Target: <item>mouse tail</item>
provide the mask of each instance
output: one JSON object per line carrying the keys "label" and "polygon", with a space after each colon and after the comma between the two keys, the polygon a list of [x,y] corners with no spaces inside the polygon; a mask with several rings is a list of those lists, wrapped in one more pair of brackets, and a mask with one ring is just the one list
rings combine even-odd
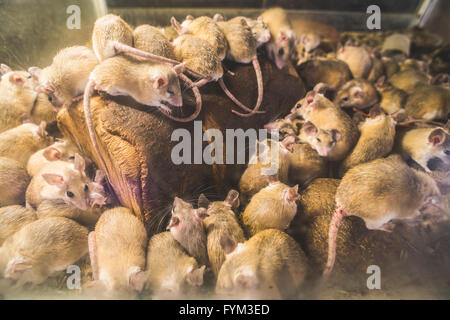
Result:
{"label": "mouse tail", "polygon": [[94,149],[97,156],[100,161],[103,168],[101,168],[106,174],[109,183],[111,183],[108,172],[106,164],[101,153],[100,152],[95,133],[94,131],[94,127],[90,105],[90,100],[95,88],[95,81],[90,78],[85,88],[83,99],[83,105],[86,123],[91,141]]}
{"label": "mouse tail", "polygon": [[258,111],[261,105],[263,97],[263,82],[261,68],[258,60],[256,56],[252,59],[252,63],[255,71],[258,89],[258,96],[256,104],[254,108],[247,114],[243,114],[238,112],[234,110],[232,110],[232,112],[240,116],[245,117],[249,117],[256,113],[260,113]]}
{"label": "mouse tail", "polygon": [[168,113],[164,113],[164,115],[173,120],[179,122],[189,122],[197,118],[202,108],[202,99],[199,90],[189,78],[182,73],[180,73],[179,76],[192,90],[196,99],[196,109],[194,113],[190,116],[185,118],[181,118],[175,117],[171,115]]}
{"label": "mouse tail", "polygon": [[253,112],[253,110],[249,108],[240,102],[229,90],[226,86],[223,80],[223,78],[220,78],[218,81],[220,86],[226,95],[237,105],[244,110],[248,112],[249,112],[249,114],[245,114],[239,113],[233,110],[231,111],[234,113],[239,115],[243,117],[249,116],[258,113],[258,114],[262,113],[266,113],[263,111],[257,111]]}
{"label": "mouse tail", "polygon": [[96,244],[96,236],[94,231],[93,231],[89,233],[88,238],[88,244],[89,254],[92,272],[93,277],[94,281],[99,279],[99,275],[97,259]]}
{"label": "mouse tail", "polygon": [[332,271],[335,262],[336,254],[336,240],[340,224],[341,224],[342,220],[345,216],[343,209],[337,206],[334,212],[329,226],[328,243],[328,257],[326,265],[322,275],[323,279],[327,279]]}

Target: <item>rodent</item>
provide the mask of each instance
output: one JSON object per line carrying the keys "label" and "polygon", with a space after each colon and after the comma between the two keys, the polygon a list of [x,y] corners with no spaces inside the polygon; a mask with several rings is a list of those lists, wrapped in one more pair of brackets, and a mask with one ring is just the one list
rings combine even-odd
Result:
{"label": "rodent", "polygon": [[30,123],[26,123],[14,128],[5,131],[0,134],[0,157],[6,157],[18,161],[21,165],[25,167],[31,155],[37,151],[48,146],[53,142],[53,138],[49,136],[45,130],[46,126],[46,122],[41,122],[40,126]]}
{"label": "rodent", "polygon": [[39,79],[40,85],[34,90],[47,94],[49,100],[56,108],[60,108],[64,105],[71,105],[73,101],[77,101],[82,98],[90,73],[95,67],[99,63],[94,53],[88,48],[84,46],[72,46],[60,50],[54,57],[51,65],[43,69],[35,67],[30,68],[29,72]]}
{"label": "rodent", "polygon": [[389,83],[395,87],[404,91],[409,94],[412,94],[419,87],[424,84],[428,84],[430,80],[427,74],[419,70],[412,68],[406,68],[395,73],[390,77],[388,79]]}
{"label": "rodent", "polygon": [[432,120],[447,120],[450,113],[450,89],[442,86],[432,85],[421,85],[416,87],[414,91],[406,98],[405,109],[410,116],[417,119]]}
{"label": "rodent", "polygon": [[309,144],[303,143],[294,144],[293,152],[288,154],[289,160],[288,179],[291,184],[297,184],[300,186],[305,186],[315,179],[321,177],[326,177],[328,174],[328,165],[327,160],[319,155]]}
{"label": "rodent", "polygon": [[286,11],[279,7],[275,7],[264,11],[261,15],[263,22],[267,24],[270,30],[271,38],[266,44],[267,54],[275,63],[278,69],[283,69],[290,63],[290,59],[295,48],[296,36],[295,32],[294,32]]}
{"label": "rodent", "polygon": [[129,209],[122,207],[117,207],[106,211],[102,214],[95,227],[95,231],[89,232],[89,252],[94,280],[85,285],[85,289],[90,292],[94,291],[101,295],[108,297],[135,298],[137,293],[143,290],[148,277],[145,271],[146,257],[146,249],[148,242],[147,233],[143,224],[139,219],[135,217]]}
{"label": "rodent", "polygon": [[336,58],[345,62],[349,67],[354,78],[361,78],[366,79],[369,75],[372,68],[373,63],[371,55],[369,51],[365,47],[361,46],[354,46],[348,44],[337,50]]}
{"label": "rodent", "polygon": [[425,171],[430,172],[429,163],[433,158],[438,158],[448,165],[450,164],[450,137],[448,131],[442,128],[434,127],[429,128],[415,128],[400,132],[396,142],[396,147],[405,160],[410,158],[419,164]]}
{"label": "rodent", "polygon": [[334,59],[313,59],[302,63],[296,68],[300,76],[304,81],[307,90],[312,90],[318,83],[325,83],[336,90],[353,77],[350,70],[346,63],[340,60]]}
{"label": "rodent", "polygon": [[239,22],[243,19],[245,20],[250,27],[254,38],[256,39],[256,47],[258,48],[268,42],[271,38],[271,36],[270,31],[268,26],[263,20],[262,16],[258,16],[257,19],[252,19],[247,17],[241,16],[237,16],[227,21],[232,22]]}
{"label": "rodent", "polygon": [[42,168],[49,163],[53,161],[59,160],[66,161],[73,161],[75,159],[75,155],[78,151],[78,149],[75,145],[71,143],[66,140],[57,141],[51,145],[38,151],[31,155],[28,161],[27,166],[27,170],[28,174],[32,177],[39,173]]}
{"label": "rodent", "polygon": [[319,93],[309,92],[303,104],[302,105],[299,101],[294,108],[293,113],[300,115],[307,121],[311,122],[318,128],[326,130],[332,130],[334,129],[339,131],[341,138],[337,141],[332,153],[328,154],[328,159],[332,161],[339,161],[344,159],[356,143],[359,136],[358,130],[355,124],[349,116],[339,107]]}
{"label": "rodent", "polygon": [[192,297],[203,284],[205,268],[204,264],[201,268],[194,257],[189,256],[185,250],[173,236],[170,232],[162,232],[151,237],[148,245],[146,271],[148,278],[146,285],[146,289],[152,293],[152,298],[157,299],[179,299],[185,297]]}
{"label": "rodent", "polygon": [[353,79],[344,84],[338,91],[334,102],[338,104],[339,106],[344,108],[349,107],[353,107],[359,109],[365,109],[371,107],[379,102],[380,99],[377,91],[373,84],[369,81],[364,79]]}
{"label": "rodent", "polygon": [[88,229],[69,219],[58,217],[43,219],[39,219],[28,224],[5,240],[0,250],[0,276],[18,281],[15,285],[19,287],[27,283],[41,284],[49,277],[60,271],[64,271],[68,266],[72,265],[85,255],[88,249]]}
{"label": "rodent", "polygon": [[20,205],[11,205],[9,206],[3,206],[0,210],[0,248],[4,242],[7,238],[15,233],[19,230],[24,226],[38,219],[35,212]]}
{"label": "rodent", "polygon": [[260,299],[283,299],[294,298],[304,281],[308,268],[305,254],[294,240],[285,233],[275,229],[268,229],[258,233],[247,241],[243,243],[237,243],[228,237],[222,237],[221,241],[222,247],[227,256],[219,272],[215,291],[219,298]]}
{"label": "rodent", "polygon": [[404,107],[407,97],[408,96],[406,92],[393,86],[387,82],[385,77],[381,77],[376,84],[376,88],[381,96],[380,106],[387,114],[391,114],[399,110]]}
{"label": "rodent", "polygon": [[176,240],[180,243],[183,248],[185,248],[189,255],[195,258],[200,265],[208,265],[206,229],[203,221],[208,215],[207,210],[203,208],[194,209],[192,204],[188,203],[177,197],[175,197],[173,204],[172,214],[170,222],[167,228]]}
{"label": "rodent", "polygon": [[77,153],[73,163],[58,160],[50,163],[42,168],[38,175],[34,176],[26,191],[26,205],[36,209],[43,200],[62,200],[67,204],[72,205],[84,211],[88,210],[90,202],[89,195],[89,186],[90,180],[85,173],[85,160]]}
{"label": "rodent", "polygon": [[378,158],[382,158],[386,156],[391,152],[394,145],[394,141],[396,132],[395,128],[396,122],[391,116],[387,115],[378,107],[375,107],[370,110],[369,115],[359,126],[360,136],[357,143],[351,152],[340,165],[339,171],[339,175],[343,176],[347,170],[361,163],[369,162]]}
{"label": "rodent", "polygon": [[334,153],[334,149],[336,145],[341,138],[341,134],[338,129],[333,129],[329,130],[317,128],[311,121],[305,122],[300,131],[299,137],[300,141],[304,143],[308,143],[320,156],[325,158]]}
{"label": "rodent", "polygon": [[428,207],[438,205],[441,197],[437,184],[430,176],[425,173],[417,171],[411,168],[403,161],[399,155],[392,155],[386,158],[377,159],[370,162],[358,165],[348,171],[344,176],[336,192],[336,208],[329,226],[328,259],[323,274],[324,279],[328,277],[333,267],[336,254],[336,239],[340,223],[344,217],[352,215],[362,218],[369,230],[393,231],[396,219],[413,219]]}
{"label": "rodent", "polygon": [[25,193],[28,185],[31,179],[23,165],[15,160],[3,157],[0,157],[0,188],[1,192],[0,197],[0,207],[12,205],[20,205],[25,203]]}
{"label": "rodent", "polygon": [[209,216],[204,219],[204,223],[206,228],[207,240],[207,250],[209,263],[216,278],[225,259],[225,255],[220,244],[220,240],[223,235],[226,235],[238,243],[245,241],[244,233],[233,210],[238,209],[240,204],[239,199],[239,193],[235,190],[230,190],[227,195],[224,201],[220,201],[210,202],[203,193],[201,194],[198,200],[198,206],[206,208]]}
{"label": "rodent", "polygon": [[[268,185],[267,175],[263,170],[270,170],[271,167],[276,166],[277,173],[281,182],[288,183],[288,174],[289,164],[288,153],[293,151],[293,146],[295,142],[295,137],[288,136],[281,142],[271,139],[267,139],[257,144],[259,148],[259,153],[256,153],[258,150],[255,149],[255,153],[249,162],[247,169],[243,173],[239,182],[240,200],[242,206],[245,207],[248,203],[254,194],[263,188]],[[278,155],[278,160],[272,157]]]}
{"label": "rodent", "polygon": [[265,229],[273,228],[285,231],[297,212],[297,206],[296,202],[299,198],[298,189],[298,185],[291,187],[281,182],[275,178],[269,178],[270,184],[262,189],[252,197],[249,203],[242,214],[242,221],[244,229],[247,235],[251,236]]}

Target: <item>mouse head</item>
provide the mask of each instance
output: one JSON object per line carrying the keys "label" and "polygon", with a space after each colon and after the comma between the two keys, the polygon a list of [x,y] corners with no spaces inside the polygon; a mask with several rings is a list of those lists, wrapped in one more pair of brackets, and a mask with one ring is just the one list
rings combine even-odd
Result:
{"label": "mouse head", "polygon": [[271,36],[270,31],[268,26],[263,20],[262,16],[260,16],[255,20],[251,20],[251,21],[249,25],[251,29],[253,35],[257,42],[257,47],[259,47],[268,42],[271,38]]}
{"label": "mouse head", "polygon": [[43,173],[42,176],[47,183],[58,188],[60,198],[68,204],[72,205],[84,211],[86,211],[89,207],[89,180],[85,174],[85,160],[78,154],[76,154],[73,166],[73,170],[69,170],[63,173]]}
{"label": "mouse head", "polygon": [[182,236],[187,234],[193,229],[199,226],[203,226],[203,219],[209,216],[206,208],[202,208],[194,209],[192,204],[188,203],[177,197],[175,197],[173,204],[172,210],[172,214],[170,222],[167,228],[173,234],[176,239]]}
{"label": "mouse head", "polygon": [[358,127],[360,130],[365,127],[368,126],[380,124],[381,122],[385,121],[387,117],[389,117],[391,124],[392,127],[395,127],[396,123],[396,122],[393,117],[392,117],[387,116],[383,110],[381,109],[380,105],[376,105],[370,109],[367,117],[364,117],[365,119],[359,123],[358,122]]}
{"label": "mouse head", "polygon": [[446,165],[450,165],[450,137],[448,132],[443,128],[434,128],[429,134],[428,139],[429,151],[432,156],[441,159]]}
{"label": "mouse head", "polygon": [[169,107],[181,107],[183,103],[182,98],[182,94],[178,75],[182,70],[184,66],[183,64],[177,66],[173,68],[164,64],[150,65],[148,71],[150,75],[148,79],[146,80],[145,85],[149,87],[148,89],[140,90],[139,96],[137,94],[136,100],[141,103],[148,105],[157,106],[165,108]]}
{"label": "mouse head", "polygon": [[185,19],[181,24],[177,21],[175,17],[172,16],[170,20],[172,26],[179,35],[181,35],[187,33],[189,29],[189,25],[194,21],[194,17],[191,15],[187,15]]}
{"label": "mouse head", "polygon": [[278,69],[282,69],[287,66],[290,59],[295,46],[295,40],[296,36],[293,30],[280,30],[276,37],[272,47],[271,48],[271,54]]}
{"label": "mouse head", "polygon": [[279,138],[282,140],[286,138],[288,136],[296,136],[298,133],[299,129],[298,125],[302,126],[301,125],[298,121],[287,119],[277,119],[276,121],[270,122],[265,125],[264,126],[264,130],[265,129],[270,133],[276,130],[278,130]]}
{"label": "mouse head", "polygon": [[360,81],[351,80],[342,86],[342,87],[338,92],[334,101],[338,105],[343,108],[348,107],[365,107],[367,102],[366,103],[368,93],[365,91],[369,89],[367,88],[365,89]]}
{"label": "mouse head", "polygon": [[20,89],[27,89],[34,90],[38,83],[31,74],[25,71],[14,71],[8,66],[4,64],[0,64],[0,73],[2,81],[7,81],[10,87]]}
{"label": "mouse head", "polygon": [[296,186],[286,188],[283,192],[282,195],[283,200],[286,204],[291,205],[292,205],[296,203],[296,201],[300,199],[300,195],[298,192],[298,185],[294,185]]}
{"label": "mouse head", "polygon": [[300,134],[300,139],[308,143],[317,151],[319,155],[323,157],[327,157],[331,154],[335,147],[337,142],[341,139],[341,134],[337,129],[327,130],[317,128],[312,122],[308,121],[303,125]]}

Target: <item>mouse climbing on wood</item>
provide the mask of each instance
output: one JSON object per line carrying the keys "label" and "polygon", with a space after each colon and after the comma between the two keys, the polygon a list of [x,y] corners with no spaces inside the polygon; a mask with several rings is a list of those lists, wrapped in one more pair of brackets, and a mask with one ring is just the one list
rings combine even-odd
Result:
{"label": "mouse climbing on wood", "polygon": [[[253,110],[249,108],[240,102],[229,90],[226,86],[223,80],[223,68],[221,62],[229,50],[228,42],[224,32],[214,20],[208,17],[200,17],[195,19],[189,15],[184,22],[180,24],[173,16],[171,19],[171,23],[174,29],[181,35],[175,39],[173,43],[177,59],[186,63],[186,66],[203,75],[203,79],[193,84],[198,87],[202,86],[211,81],[217,81],[226,95],[238,106],[250,114],[242,114],[232,109],[232,112],[243,117],[247,117],[257,113],[263,113],[259,109],[262,99],[262,76],[260,68],[256,67],[255,71],[257,75],[258,87],[258,100]],[[256,57],[256,42],[250,29],[241,25],[230,23],[234,30],[230,32],[230,38],[233,44],[237,44],[232,40],[239,41],[245,42],[250,52],[250,48],[252,41],[254,48],[254,54],[250,53],[251,60]],[[198,25],[202,25],[201,29]]]}

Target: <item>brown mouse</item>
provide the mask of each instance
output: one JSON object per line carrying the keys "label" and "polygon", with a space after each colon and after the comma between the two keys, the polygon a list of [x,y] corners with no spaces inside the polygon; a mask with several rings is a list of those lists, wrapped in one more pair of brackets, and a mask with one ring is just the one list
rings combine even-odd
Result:
{"label": "brown mouse", "polygon": [[335,153],[334,149],[341,138],[341,134],[338,129],[333,129],[329,130],[317,128],[311,121],[305,122],[300,131],[299,140],[304,143],[308,143],[321,157],[329,157],[329,155]]}
{"label": "brown mouse", "polygon": [[353,77],[350,70],[346,63],[340,60],[334,59],[326,59],[318,58],[303,62],[296,68],[300,76],[304,81],[307,89],[313,89],[318,83],[324,83],[336,90]]}
{"label": "brown mouse", "polygon": [[203,221],[208,215],[207,210],[203,208],[194,209],[190,203],[186,202],[176,196],[173,203],[172,215],[170,222],[167,228],[175,238],[188,253],[188,254],[196,259],[200,265],[208,265],[207,246],[207,242],[205,226]]}
{"label": "brown mouse", "polygon": [[398,155],[392,155],[386,158],[377,159],[370,162],[358,165],[348,171],[341,181],[336,193],[336,209],[330,222],[328,246],[328,258],[323,276],[328,277],[333,267],[336,254],[336,239],[340,223],[345,216],[355,215],[363,219],[368,229],[373,230],[392,231],[395,226],[395,220],[414,219],[422,212],[428,210],[430,206],[438,206],[441,194],[435,181],[428,174],[411,169]]}
{"label": "brown mouse", "polygon": [[0,134],[0,156],[9,158],[18,161],[21,165],[25,167],[31,155],[37,151],[48,146],[52,143],[52,137],[48,136],[45,130],[46,126],[46,122],[41,122],[40,126],[30,123],[26,123],[14,128],[7,130]]}
{"label": "brown mouse", "polygon": [[385,114],[377,105],[370,110],[369,115],[358,127],[361,134],[356,145],[348,156],[344,160],[341,164],[339,170],[339,175],[342,177],[347,170],[361,163],[365,163],[373,160],[387,156],[392,150],[394,144],[394,140],[396,132],[395,128],[396,122],[391,116]]}
{"label": "brown mouse", "polygon": [[227,21],[235,23],[240,23],[243,18],[247,23],[251,29],[253,36],[256,40],[256,47],[258,48],[265,44],[266,43],[271,39],[271,36],[270,31],[268,26],[263,20],[262,16],[258,16],[258,18],[256,19],[252,19],[247,17],[241,16],[237,16]]}
{"label": "brown mouse", "polygon": [[199,289],[203,284],[203,278],[205,269],[204,265],[200,267],[196,260],[187,254],[185,250],[173,236],[169,231],[153,235],[148,244],[146,272],[149,276],[146,285],[146,290],[151,291],[153,299],[168,299],[193,298]]}
{"label": "brown mouse", "polygon": [[415,128],[404,131],[398,135],[397,146],[400,153],[405,160],[411,158],[421,166],[425,171],[430,172],[429,161],[435,158],[439,158],[445,165],[450,165],[450,139],[449,132],[442,128],[436,127],[429,128]]}
{"label": "brown mouse", "polygon": [[307,261],[304,253],[296,242],[284,232],[274,229],[267,229],[258,233],[243,243],[238,243],[226,236],[222,237],[221,244],[226,255],[226,259],[221,268],[219,273],[215,291],[219,298],[246,299],[284,299],[295,298],[299,288],[305,279],[307,271]]}
{"label": "brown mouse", "polygon": [[279,7],[275,7],[264,11],[261,15],[263,22],[267,24],[270,30],[271,38],[266,44],[266,47],[268,55],[275,63],[279,70],[286,67],[290,61],[292,54],[295,49],[296,39],[296,35],[292,27],[291,23],[285,10]]}
{"label": "brown mouse", "polygon": [[336,144],[330,154],[328,154],[328,159],[332,161],[339,161],[345,158],[357,141],[359,134],[358,130],[355,124],[352,120],[342,109],[326,98],[322,94],[311,91],[307,95],[302,105],[299,101],[293,109],[293,113],[300,115],[306,120],[311,122],[318,128],[331,131],[332,130],[337,130],[340,136],[340,140],[336,140]]}
{"label": "brown mouse", "polygon": [[15,286],[19,287],[27,283],[40,284],[58,272],[65,271],[68,266],[72,265],[85,255],[88,250],[88,229],[69,219],[58,217],[53,218],[39,219],[26,225],[8,238],[5,241],[0,249],[0,276],[8,279],[12,279],[17,281]]}
{"label": "brown mouse", "polygon": [[273,228],[281,230],[286,230],[297,212],[297,206],[296,202],[299,198],[298,189],[298,185],[291,187],[279,181],[277,175],[268,177],[269,185],[262,189],[252,197],[249,203],[246,207],[242,215],[242,223],[247,235],[251,236],[265,229]]}
{"label": "brown mouse", "polygon": [[60,108],[65,104],[70,105],[74,101],[79,101],[82,97],[85,88],[89,78],[89,75],[98,63],[94,53],[88,48],[84,46],[75,46],[62,49],[54,57],[51,65],[43,69],[35,67],[29,68],[29,72],[35,76],[39,81],[40,85],[35,89],[39,92],[45,93],[48,97],[49,102],[51,102],[55,108]]}
{"label": "brown mouse", "polygon": [[[281,182],[288,183],[288,177],[289,161],[288,154],[293,151],[293,146],[295,142],[295,137],[291,136],[287,136],[281,143],[272,139],[268,139],[257,143],[257,148],[259,145],[259,153],[257,153],[256,147],[254,156],[250,160],[247,168],[242,175],[239,182],[240,200],[242,206],[245,207],[252,197],[256,193],[263,188],[268,185],[267,174],[271,175],[277,173]],[[277,172],[264,172],[265,170],[270,171],[272,169]]]}
{"label": "brown mouse", "polygon": [[148,241],[147,233],[143,224],[139,219],[135,217],[129,209],[122,207],[117,207],[106,211],[102,214],[95,227],[95,231],[89,233],[89,252],[94,280],[84,286],[87,291],[94,292],[100,296],[128,298],[135,298],[137,293],[143,289],[148,276],[145,272],[146,256],[146,249]]}
{"label": "brown mouse", "polygon": [[379,102],[379,95],[375,87],[370,81],[362,79],[353,79],[344,84],[338,91],[334,101],[336,104],[343,108],[351,107],[359,109],[365,109],[371,107]]}
{"label": "brown mouse", "polygon": [[406,68],[395,73],[390,77],[388,79],[389,83],[395,87],[399,89],[403,90],[409,94],[412,94],[419,87],[425,84],[428,84],[430,80],[429,76],[425,73],[417,69],[413,68]]}
{"label": "brown mouse", "polygon": [[90,204],[89,193],[89,186],[90,180],[85,173],[85,160],[77,153],[73,163],[58,160],[51,162],[42,168],[38,175],[33,177],[30,184],[27,189],[26,194],[26,205],[36,209],[43,200],[63,200],[66,204],[74,206],[84,211],[88,209]]}
{"label": "brown mouse", "polygon": [[24,226],[36,220],[37,220],[37,214],[32,210],[19,205],[11,205],[0,208],[0,247],[7,238],[12,235],[18,231]]}
{"label": "brown mouse", "polygon": [[31,179],[23,165],[15,160],[3,157],[0,157],[0,207],[17,204],[15,205],[25,204],[25,193],[28,185]]}
{"label": "brown mouse", "polygon": [[299,186],[303,186],[307,185],[316,178],[328,176],[328,164],[326,158],[320,156],[315,149],[313,149],[308,143],[296,143],[294,145],[293,152],[288,154],[289,160],[288,180],[290,184],[298,184]]}
{"label": "brown mouse", "polygon": [[389,84],[384,76],[377,80],[376,84],[376,88],[381,96],[380,106],[387,114],[391,114],[403,108],[405,104],[407,97],[408,96],[406,92],[393,86]]}
{"label": "brown mouse", "polygon": [[450,88],[433,85],[423,84],[416,87],[414,91],[406,98],[405,108],[406,112],[412,117],[417,119],[432,120],[447,120],[450,113]]}
{"label": "brown mouse", "polygon": [[210,202],[203,193],[201,194],[198,200],[198,206],[207,209],[207,214],[210,215],[203,220],[206,228],[207,238],[207,248],[208,258],[212,270],[216,278],[225,259],[225,254],[220,244],[220,240],[223,235],[227,235],[233,240],[238,243],[245,242],[244,233],[239,223],[238,219],[233,211],[238,208],[240,204],[239,199],[239,193],[234,190],[230,190],[227,195],[224,201],[220,201]]}

